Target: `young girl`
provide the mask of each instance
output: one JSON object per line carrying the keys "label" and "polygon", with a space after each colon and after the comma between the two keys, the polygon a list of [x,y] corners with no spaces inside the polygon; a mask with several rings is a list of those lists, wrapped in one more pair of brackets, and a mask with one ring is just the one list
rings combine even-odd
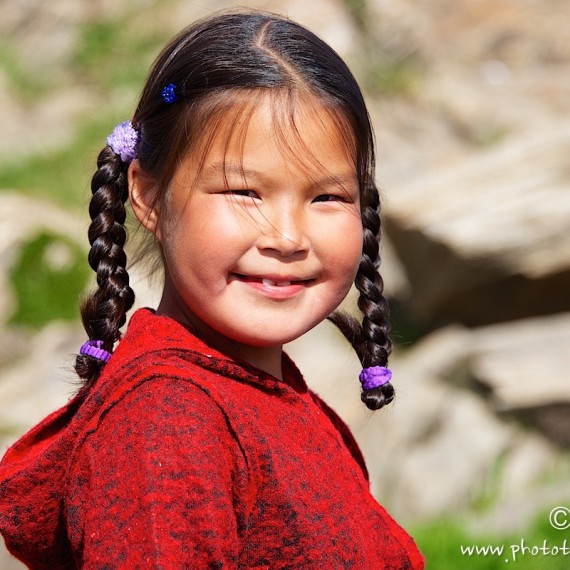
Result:
{"label": "young girl", "polygon": [[[373,134],[362,95],[351,73],[333,50],[307,30],[285,19],[256,12],[219,14],[188,27],[166,47],[154,65],[132,121],[118,125],[100,154],[92,185],[89,263],[97,275],[98,287],[81,309],[89,340],[82,347],[75,367],[84,384],[78,394],[63,408],[50,416],[7,451],[0,470],[0,527],[10,551],[31,568],[60,569],[202,568],[421,569],[425,564],[413,541],[371,497],[364,459],[346,425],[309,388],[281,347],[330,317],[354,346],[362,362],[362,400],[375,410],[393,399],[387,360],[391,348],[378,264],[379,198],[374,182]],[[124,221],[127,198],[138,219],[156,241],[164,266],[164,290],[157,310],[140,309],[132,317],[122,341],[120,332],[134,298],[126,269]],[[346,315],[334,313],[354,282],[360,293],[361,323]]]}

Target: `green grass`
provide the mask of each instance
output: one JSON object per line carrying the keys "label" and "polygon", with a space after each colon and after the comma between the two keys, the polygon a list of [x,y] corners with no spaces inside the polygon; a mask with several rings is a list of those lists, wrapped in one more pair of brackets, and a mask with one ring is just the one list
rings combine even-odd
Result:
{"label": "green grass", "polygon": [[18,256],[9,273],[9,281],[16,298],[16,309],[9,322],[11,324],[23,325],[32,328],[38,328],[54,320],[76,320],[78,316],[78,298],[85,288],[91,275],[86,259],[85,251],[66,237],[52,233],[42,232],[23,244]]}
{"label": "green grass", "polygon": [[[495,570],[507,568],[526,570],[568,570],[570,566],[570,530],[556,530],[549,524],[549,512],[540,514],[526,531],[502,536],[476,536],[465,530],[460,522],[452,519],[442,519],[409,529],[426,558],[428,570]],[[503,553],[487,551],[485,555],[483,551],[474,551],[470,556],[467,552],[462,553],[461,548],[476,547],[484,548],[490,546],[501,549]],[[533,547],[541,548],[545,545],[554,553],[554,546],[560,551],[555,554],[545,554]],[[561,551],[565,539],[568,552],[565,556]]]}

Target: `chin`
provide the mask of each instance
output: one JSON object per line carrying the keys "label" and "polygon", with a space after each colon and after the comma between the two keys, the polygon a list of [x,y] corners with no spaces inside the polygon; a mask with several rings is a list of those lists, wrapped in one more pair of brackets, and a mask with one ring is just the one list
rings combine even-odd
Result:
{"label": "chin", "polygon": [[270,335],[265,335],[261,338],[258,334],[254,335],[231,335],[229,338],[241,344],[248,346],[259,348],[268,348],[277,347],[295,340],[307,332],[305,329],[301,332],[284,331],[281,333],[276,333],[276,331],[272,330]]}

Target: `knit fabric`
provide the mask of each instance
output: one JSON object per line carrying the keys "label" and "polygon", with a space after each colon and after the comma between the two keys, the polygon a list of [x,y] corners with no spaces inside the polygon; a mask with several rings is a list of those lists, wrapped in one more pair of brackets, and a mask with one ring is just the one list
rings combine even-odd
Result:
{"label": "knit fabric", "polygon": [[74,400],[47,418],[8,450],[0,466],[0,529],[11,552],[33,569],[208,569],[269,568],[414,570],[424,568],[424,560],[411,538],[371,496],[363,458],[346,425],[306,385],[293,363],[284,355],[282,381],[215,351],[174,321],[145,309],[136,312],[124,337],[86,401]]}

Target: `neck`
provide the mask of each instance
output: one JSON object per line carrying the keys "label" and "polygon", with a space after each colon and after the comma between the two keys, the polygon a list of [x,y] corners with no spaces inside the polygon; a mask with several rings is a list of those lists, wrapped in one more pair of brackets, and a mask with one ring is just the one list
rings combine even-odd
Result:
{"label": "neck", "polygon": [[180,311],[180,305],[173,306],[164,296],[161,301],[156,311],[157,315],[167,316],[180,322],[191,332],[203,340],[209,345],[224,354],[248,363],[280,380],[283,380],[282,365],[282,345],[266,347],[258,347],[240,343],[229,338],[220,333],[202,321],[191,311],[185,307]]}
{"label": "neck", "polygon": [[228,347],[228,350],[217,349],[228,355],[242,360],[271,375],[280,380],[283,380],[282,363],[282,347],[254,347],[239,345],[239,349],[232,353],[232,347]]}

